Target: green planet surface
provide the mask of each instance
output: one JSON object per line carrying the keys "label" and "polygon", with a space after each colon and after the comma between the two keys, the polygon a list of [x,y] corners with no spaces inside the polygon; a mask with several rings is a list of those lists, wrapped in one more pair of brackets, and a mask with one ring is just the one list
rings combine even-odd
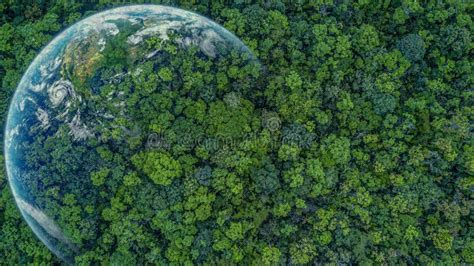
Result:
{"label": "green planet surface", "polygon": [[[105,221],[112,219],[118,210],[98,208],[100,203],[125,192],[126,187],[139,186],[137,195],[127,195],[128,200],[142,200],[144,204],[137,211],[134,223],[149,234],[165,240],[158,229],[166,224],[153,224],[152,220],[157,212],[176,203],[184,194],[186,165],[201,164],[200,173],[195,173],[196,193],[208,193],[210,169],[203,160],[197,160],[190,156],[196,146],[205,147],[206,143],[219,145],[217,140],[243,133],[237,127],[244,127],[236,121],[223,131],[224,135],[220,136],[220,131],[205,127],[204,122],[206,105],[217,108],[250,108],[251,103],[240,102],[250,91],[248,84],[259,73],[258,63],[248,49],[239,39],[217,24],[197,14],[171,7],[148,5],[141,5],[112,9],[89,17],[68,28],[49,43],[36,58],[25,73],[13,98],[8,117],[5,139],[6,162],[13,194],[20,210],[36,234],[55,254],[68,262],[105,239],[101,232]],[[210,214],[210,205],[189,207],[190,220],[204,221]],[[233,76],[227,74],[231,67]]]}

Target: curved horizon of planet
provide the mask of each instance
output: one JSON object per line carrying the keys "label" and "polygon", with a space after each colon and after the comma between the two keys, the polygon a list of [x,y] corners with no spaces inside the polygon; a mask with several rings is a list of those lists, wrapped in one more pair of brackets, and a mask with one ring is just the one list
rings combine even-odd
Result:
{"label": "curved horizon of planet", "polygon": [[[50,185],[39,182],[44,172],[27,165],[33,152],[29,148],[44,137],[71,138],[76,143],[84,142],[95,136],[94,129],[107,119],[114,117],[113,113],[97,113],[92,116],[83,111],[89,100],[74,84],[70,77],[81,79],[86,75],[93,75],[93,66],[97,60],[122,31],[130,33],[125,40],[128,48],[137,50],[147,40],[152,37],[157,37],[163,42],[172,39],[181,48],[198,47],[201,53],[213,59],[236,49],[254,59],[254,57],[248,48],[238,38],[218,24],[198,14],[172,7],[153,5],[133,5],[115,8],[95,14],[76,23],[57,35],[36,57],[23,76],[11,101],[6,124],[4,142],[4,152],[8,178],[16,203],[24,218],[37,236],[54,254],[67,262],[72,262],[74,257],[80,250],[80,244],[70,238],[59,223],[48,214],[46,198],[37,193]],[[119,73],[110,79],[111,83],[124,76],[135,75],[141,71],[138,66],[134,71]],[[147,54],[136,56],[141,63],[154,58],[159,51],[153,51]],[[178,31],[182,37],[169,36]],[[48,165],[38,165],[44,170]],[[92,96],[95,88],[89,88]],[[92,169],[84,166],[84,172]]]}

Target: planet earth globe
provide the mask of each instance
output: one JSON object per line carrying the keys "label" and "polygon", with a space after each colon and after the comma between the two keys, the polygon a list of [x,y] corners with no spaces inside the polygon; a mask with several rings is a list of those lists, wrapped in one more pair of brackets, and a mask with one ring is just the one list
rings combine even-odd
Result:
{"label": "planet earth globe", "polygon": [[[131,238],[127,233],[137,229],[146,237],[167,239],[166,234],[160,233],[156,215],[160,210],[182,198],[180,191],[189,184],[180,179],[187,171],[183,158],[218,137],[210,130],[199,130],[190,123],[190,117],[202,122],[201,106],[212,102],[243,109],[254,95],[251,88],[259,74],[259,64],[248,48],[235,36],[221,26],[204,17],[191,12],[172,7],[153,5],[136,5],[110,9],[83,19],[59,34],[35,58],[20,81],[10,105],[5,132],[5,157],[10,186],[19,209],[32,230],[46,246],[64,261],[72,263],[76,258],[105,245],[127,246],[121,239]],[[130,212],[122,226],[131,229],[108,228],[118,214],[126,211]],[[206,187],[206,166],[197,182]],[[146,203],[138,208],[129,208],[135,200]]]}

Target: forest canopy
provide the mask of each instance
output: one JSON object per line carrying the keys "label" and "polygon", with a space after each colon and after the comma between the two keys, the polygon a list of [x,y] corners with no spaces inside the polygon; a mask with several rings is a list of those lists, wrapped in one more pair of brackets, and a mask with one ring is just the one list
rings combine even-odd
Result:
{"label": "forest canopy", "polygon": [[[113,90],[127,92],[127,105],[141,132],[125,138],[121,127],[133,133],[135,129],[129,121],[119,117],[112,122],[118,127],[104,129],[96,141],[88,141],[90,150],[77,148],[71,139],[60,139],[61,143],[46,140],[30,149],[44,149],[43,155],[31,158],[30,165],[40,165],[46,159],[57,162],[56,173],[75,173],[78,160],[103,163],[67,189],[76,192],[87,186],[87,193],[67,193],[51,185],[47,194],[56,204],[47,211],[55,214],[73,243],[83,247],[73,261],[78,264],[223,264],[304,265],[318,263],[345,264],[474,264],[474,246],[472,218],[474,176],[473,101],[473,4],[463,1],[278,1],[236,1],[224,4],[219,1],[152,1],[193,11],[212,19],[239,37],[258,59],[259,68],[235,53],[225,60],[206,60],[192,49],[181,55],[172,44],[149,38],[143,51],[162,50],[160,63],[143,62],[142,73],[101,89],[93,108],[115,108],[113,104],[104,105],[102,100]],[[0,4],[0,122],[4,125],[10,101],[23,73],[41,49],[58,33],[82,18],[123,3],[105,0],[96,2],[54,1],[5,1]],[[0,177],[0,265],[61,263],[34,235],[20,215],[2,169]],[[118,41],[107,46],[103,58],[73,81],[77,88],[88,89],[93,79],[110,79],[130,62],[128,53]],[[61,156],[72,151],[80,157]],[[121,144],[111,149],[107,143]]]}

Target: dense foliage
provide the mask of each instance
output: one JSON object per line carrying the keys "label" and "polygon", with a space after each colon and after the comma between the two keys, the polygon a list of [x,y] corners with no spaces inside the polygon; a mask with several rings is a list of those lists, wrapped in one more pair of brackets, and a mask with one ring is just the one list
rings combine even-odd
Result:
{"label": "dense foliage", "polygon": [[[139,86],[143,89],[126,104],[137,107],[133,117],[147,122],[142,131],[156,133],[152,137],[127,138],[119,150],[110,150],[101,142],[93,143],[101,160],[108,161],[101,169],[91,172],[87,184],[101,192],[95,205],[80,209],[89,196],[51,194],[61,200],[60,210],[73,241],[87,246],[88,252],[76,258],[77,263],[98,262],[124,264],[164,263],[265,264],[352,263],[423,264],[436,262],[449,264],[474,263],[474,245],[471,214],[474,165],[472,47],[472,5],[455,1],[370,1],[267,1],[259,5],[237,0],[227,6],[216,1],[160,2],[196,11],[215,20],[244,40],[261,62],[263,70],[257,81],[246,82],[245,71],[233,66],[236,62],[218,63],[221,71],[214,73],[208,62],[185,62],[186,57],[174,59],[175,68],[144,67],[146,72],[117,86]],[[115,5],[103,0],[93,4],[81,4],[68,1],[36,1],[33,5],[8,0],[0,4],[0,49],[1,113],[5,114],[11,96],[22,74],[37,53],[57,32],[88,14]],[[17,211],[2,170],[0,206],[0,257],[5,264],[58,262],[56,258],[35,238]],[[102,64],[109,66],[126,64],[120,47],[113,47]],[[74,158],[62,158],[64,164],[58,166],[58,171],[74,171]],[[58,147],[44,143],[53,157],[66,152],[70,145]],[[103,138],[120,141],[121,132],[111,129]],[[182,76],[179,90],[166,90],[175,85],[174,75]],[[239,79],[239,91],[226,86]],[[91,228],[91,220],[101,220],[100,228]],[[137,146],[151,144],[152,148],[137,152]],[[117,125],[130,126],[123,120],[116,120]]]}

